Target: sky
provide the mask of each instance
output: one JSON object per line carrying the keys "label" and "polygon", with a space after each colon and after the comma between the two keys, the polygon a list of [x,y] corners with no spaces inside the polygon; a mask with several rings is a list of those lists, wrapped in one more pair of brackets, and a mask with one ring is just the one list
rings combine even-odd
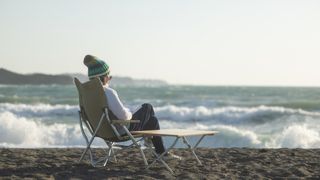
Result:
{"label": "sky", "polygon": [[83,64],[83,59],[86,54],[94,55],[106,61],[109,65],[114,76],[127,76],[140,79],[161,79],[173,84],[208,85],[242,85],[265,86],[320,86],[320,1],[315,0],[186,0],[56,0],[0,0],[0,67],[20,73],[44,73],[49,74],[72,73],[87,73],[87,69]]}

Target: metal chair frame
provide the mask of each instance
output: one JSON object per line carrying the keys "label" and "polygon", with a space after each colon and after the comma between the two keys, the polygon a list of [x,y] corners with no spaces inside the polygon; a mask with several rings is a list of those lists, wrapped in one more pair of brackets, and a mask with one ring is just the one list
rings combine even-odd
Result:
{"label": "metal chair frame", "polygon": [[[139,148],[142,157],[145,165],[147,166],[148,164],[144,153],[142,149],[142,147],[140,143],[143,139],[142,137],[138,140],[133,136],[124,124],[124,121],[120,121],[119,123],[117,123],[117,120],[111,121],[108,116],[108,112],[106,108],[105,108],[103,113],[100,118],[99,123],[95,131],[92,130],[92,128],[88,122],[81,116],[82,112],[80,110],[79,113],[79,122],[81,131],[87,145],[85,150],[83,152],[79,161],[80,163],[84,158],[88,151],[91,165],[95,167],[100,162],[104,161],[103,166],[106,166],[109,160],[112,158],[117,162],[116,155],[117,152],[114,151],[115,147],[120,147],[121,149],[125,149],[135,147]],[[122,145],[120,146],[115,142],[108,140],[103,139],[107,146],[106,150],[104,149],[105,153],[106,151],[106,156],[95,161],[93,155],[92,151],[91,146],[95,138],[97,137],[96,134],[99,130],[101,126],[101,125],[104,120],[110,125],[117,136],[119,140],[123,139],[122,138],[117,130],[113,124],[122,124],[122,128],[124,128],[126,132],[126,135],[131,139],[128,140],[120,141],[121,142],[129,141],[131,140],[132,142],[131,144],[127,145]],[[89,130],[91,137],[89,141],[88,135],[85,132],[83,125],[84,123],[86,127]],[[136,123],[139,121],[128,121],[128,123]]]}

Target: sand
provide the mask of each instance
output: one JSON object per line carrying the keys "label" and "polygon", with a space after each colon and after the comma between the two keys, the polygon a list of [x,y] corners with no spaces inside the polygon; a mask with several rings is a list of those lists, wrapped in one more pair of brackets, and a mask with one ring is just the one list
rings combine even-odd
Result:
{"label": "sand", "polygon": [[[170,167],[174,170],[174,175],[167,171],[160,163],[146,171],[143,167],[143,162],[137,150],[125,150],[118,154],[118,163],[111,162],[105,167],[92,167],[89,163],[88,158],[84,161],[80,163],[78,162],[83,149],[75,148],[70,149],[66,148],[56,149],[10,149],[2,148],[0,151],[0,179],[18,179],[22,178],[51,179],[244,179],[287,178],[311,178],[320,179],[320,149],[259,149],[237,148],[198,148],[197,153],[203,165],[199,166],[189,151],[185,149],[176,149],[172,152],[185,158],[183,160],[169,159],[167,161]],[[100,149],[96,149],[97,154],[102,155],[103,151]],[[147,153],[147,158],[151,159],[151,155]]]}

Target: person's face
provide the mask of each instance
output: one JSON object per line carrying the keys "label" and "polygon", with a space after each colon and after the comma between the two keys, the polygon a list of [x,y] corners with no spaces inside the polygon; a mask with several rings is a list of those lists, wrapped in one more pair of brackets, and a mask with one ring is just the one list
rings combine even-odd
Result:
{"label": "person's face", "polygon": [[106,83],[107,85],[112,78],[112,76],[110,75],[106,75],[104,78],[105,85]]}

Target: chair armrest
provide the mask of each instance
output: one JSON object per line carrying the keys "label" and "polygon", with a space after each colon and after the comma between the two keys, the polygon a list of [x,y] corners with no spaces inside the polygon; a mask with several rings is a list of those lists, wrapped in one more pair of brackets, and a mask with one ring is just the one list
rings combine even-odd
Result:
{"label": "chair armrest", "polygon": [[112,120],[111,123],[114,124],[121,124],[119,125],[134,123],[138,123],[141,121],[139,120]]}

